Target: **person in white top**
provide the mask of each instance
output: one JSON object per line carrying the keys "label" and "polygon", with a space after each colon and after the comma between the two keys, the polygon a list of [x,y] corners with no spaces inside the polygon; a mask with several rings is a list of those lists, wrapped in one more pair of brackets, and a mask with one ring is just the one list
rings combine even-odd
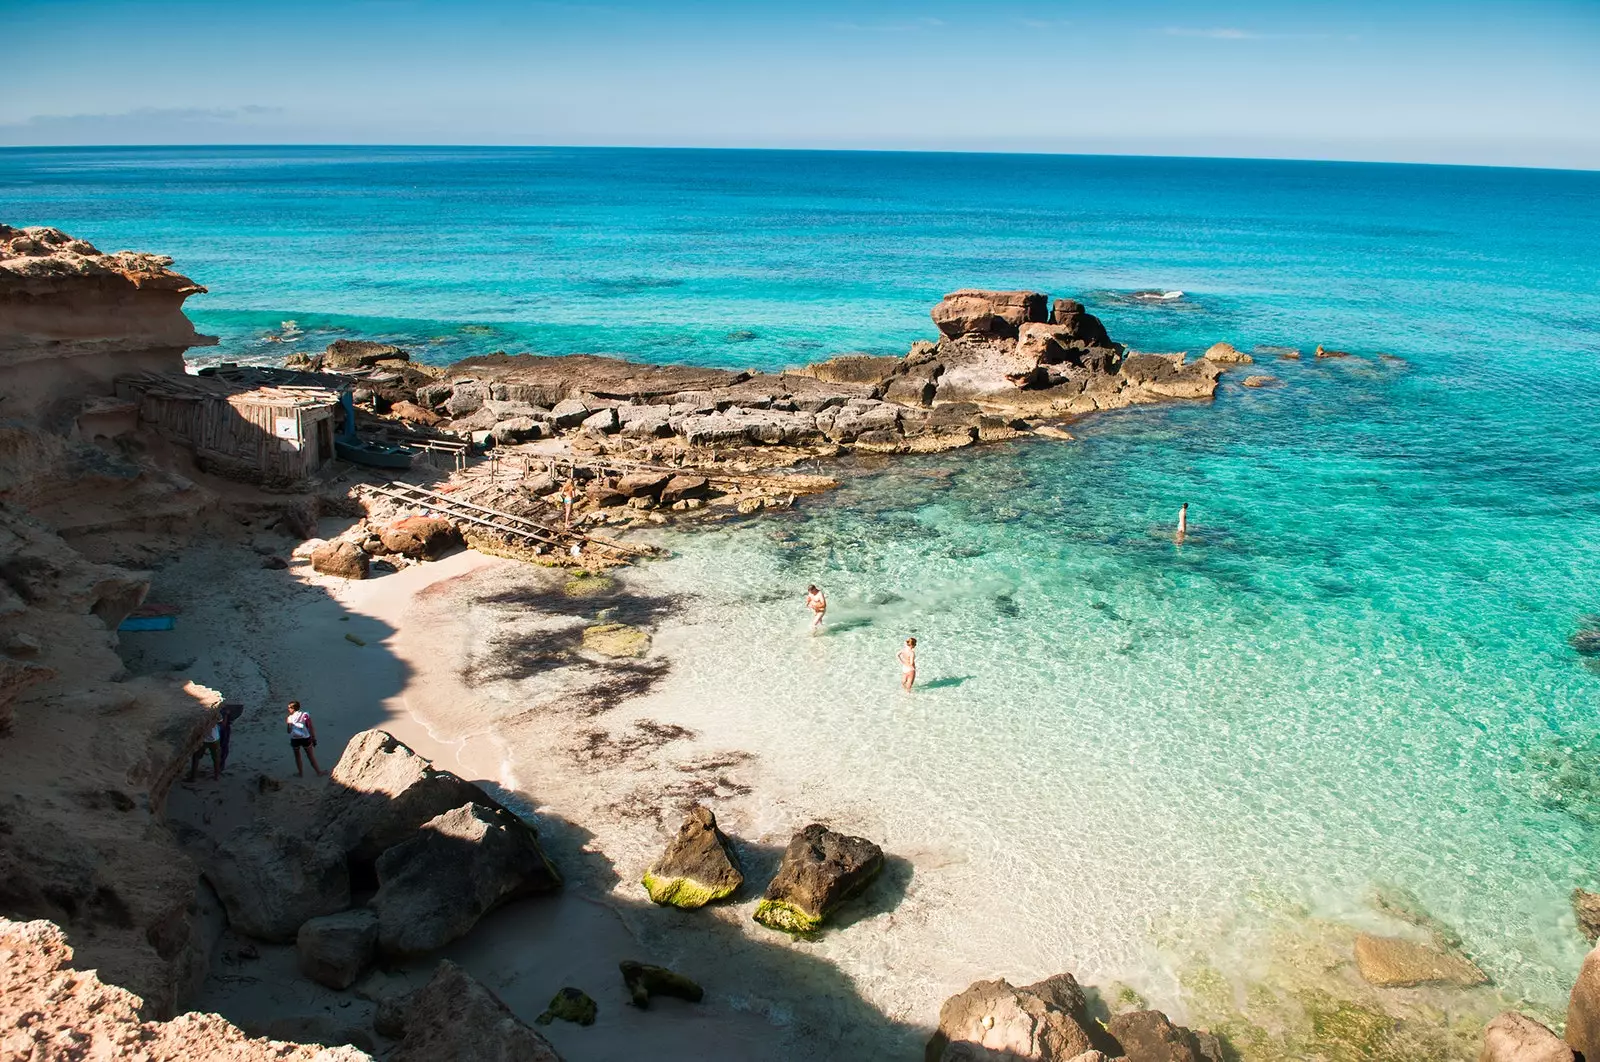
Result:
{"label": "person in white top", "polygon": [[917,641],[915,637],[908,637],[897,656],[902,668],[902,686],[904,690],[909,691],[913,688],[916,676],[916,649]]}
{"label": "person in white top", "polygon": [[807,590],[805,601],[806,606],[814,612],[814,619],[810,629],[814,631],[822,625],[827,606],[825,594],[815,585],[810,585]]}
{"label": "person in white top", "polygon": [[318,777],[322,774],[314,753],[314,749],[317,743],[315,727],[310,714],[304,711],[298,701],[291,701],[287,706],[286,724],[295,759],[298,776],[303,776],[302,751]]}
{"label": "person in white top", "polygon": [[223,758],[221,750],[222,734],[224,723],[219,714],[208,726],[200,746],[192,753],[190,770],[186,781],[195,782],[201,760],[208,752],[211,758],[214,780],[220,779]]}

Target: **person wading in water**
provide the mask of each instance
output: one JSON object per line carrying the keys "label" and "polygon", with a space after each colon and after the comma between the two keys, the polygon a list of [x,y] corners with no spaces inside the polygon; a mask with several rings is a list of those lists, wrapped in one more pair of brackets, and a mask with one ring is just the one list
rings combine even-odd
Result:
{"label": "person wading in water", "polygon": [[1182,542],[1186,538],[1187,530],[1187,513],[1188,503],[1186,502],[1181,505],[1179,512],[1175,541]]}
{"label": "person wading in water", "polygon": [[916,677],[916,649],[917,641],[915,637],[908,637],[897,655],[902,669],[902,688],[908,692],[913,688]]}
{"label": "person wading in water", "polygon": [[807,590],[805,600],[806,606],[814,612],[814,620],[810,629],[814,631],[822,625],[827,606],[825,594],[815,585],[810,585]]}

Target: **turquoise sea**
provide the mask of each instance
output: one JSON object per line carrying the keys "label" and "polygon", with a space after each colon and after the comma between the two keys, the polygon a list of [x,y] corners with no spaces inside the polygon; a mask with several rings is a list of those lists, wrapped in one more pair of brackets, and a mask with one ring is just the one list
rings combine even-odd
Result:
{"label": "turquoise sea", "polygon": [[[1025,287],[1082,298],[1120,341],[1151,351],[1233,342],[1284,386],[1247,391],[1230,375],[1213,403],[1121,412],[1077,424],[1075,444],[1032,442],[897,463],[795,513],[674,540],[679,556],[645,577],[705,603],[670,641],[684,659],[666,691],[692,723],[739,734],[775,773],[866,808],[889,840],[985,872],[974,905],[1012,918],[1000,935],[1045,965],[1153,979],[1169,951],[1224,937],[1242,904],[1280,904],[1366,925],[1374,886],[1409,888],[1507,992],[1558,1008],[1585,949],[1567,904],[1575,885],[1600,890],[1600,663],[1568,643],[1600,606],[1600,173],[1381,165],[1091,157],[709,151],[702,150],[218,149],[0,151],[0,221],[58,226],[101,246],[165,252],[211,292],[188,305],[221,356],[274,356],[350,334],[392,340],[440,362],[487,350],[618,353],[638,358],[773,369],[845,351],[898,352],[933,333],[927,308],[957,287]],[[831,590],[830,632],[806,639],[796,593],[812,580]],[[907,633],[921,638],[926,689],[900,696],[893,650]],[[963,872],[931,870],[919,880],[959,905]],[[1166,529],[1185,500],[1197,533],[1177,547]],[[263,343],[287,319],[303,330],[297,344]],[[1139,288],[1184,292],[1166,303],[1130,299]],[[1314,361],[1318,342],[1358,357]]]}

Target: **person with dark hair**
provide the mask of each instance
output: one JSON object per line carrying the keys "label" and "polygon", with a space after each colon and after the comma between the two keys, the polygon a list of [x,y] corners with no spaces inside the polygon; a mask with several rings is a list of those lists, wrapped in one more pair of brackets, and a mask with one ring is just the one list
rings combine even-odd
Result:
{"label": "person with dark hair", "polygon": [[814,619],[811,627],[813,631],[820,627],[823,621],[827,606],[826,596],[815,584],[808,586],[805,600],[806,606],[814,612]]}
{"label": "person with dark hair", "polygon": [[291,701],[287,706],[286,724],[297,768],[297,776],[303,776],[302,751],[318,777],[322,774],[314,753],[317,742],[314,723],[309,713],[305,712],[298,701]]}
{"label": "person with dark hair", "polygon": [[1176,541],[1181,542],[1186,538],[1187,530],[1187,513],[1188,503],[1184,502],[1180,507],[1177,526],[1176,537]]}
{"label": "person with dark hair", "polygon": [[908,692],[913,688],[916,676],[916,653],[917,639],[913,637],[908,637],[897,655],[902,668],[902,688]]}

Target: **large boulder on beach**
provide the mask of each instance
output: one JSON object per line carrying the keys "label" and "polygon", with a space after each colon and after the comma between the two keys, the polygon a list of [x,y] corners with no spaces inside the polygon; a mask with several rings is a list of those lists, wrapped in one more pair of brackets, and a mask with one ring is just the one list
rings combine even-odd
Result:
{"label": "large boulder on beach", "polygon": [[1046,295],[1038,292],[1024,291],[992,291],[965,289],[947,295],[931,310],[931,317],[941,333],[953,339],[972,336],[1014,338],[1024,323],[1046,321]]}
{"label": "large boulder on beach", "polygon": [[709,481],[705,476],[678,474],[671,477],[661,490],[660,498],[661,504],[669,506],[678,502],[694,498],[703,498],[709,491]]}
{"label": "large boulder on beach", "polygon": [[369,907],[352,910],[310,919],[300,926],[295,938],[300,972],[309,979],[336,990],[343,990],[353,984],[375,957],[378,931],[377,915]]}
{"label": "large boulder on beach", "polygon": [[387,956],[402,957],[434,951],[468,932],[485,913],[507,901],[558,888],[562,879],[542,851],[533,827],[503,808],[470,803],[430,819],[415,836],[386,850],[374,864],[380,888],[369,903],[379,916],[379,950]]}
{"label": "large boulder on beach", "polygon": [[811,824],[795,834],[787,847],[779,869],[754,912],[754,920],[771,928],[792,933],[810,932],[819,929],[826,917],[847,899],[865,889],[882,870],[886,862],[881,847],[863,838],[840,834],[821,824]]}
{"label": "large boulder on beach", "polygon": [[616,489],[630,498],[649,497],[658,496],[674,475],[669,472],[644,471],[632,473],[619,478]]}
{"label": "large boulder on beach", "polygon": [[339,540],[325,543],[312,550],[310,554],[311,565],[316,572],[352,580],[365,579],[369,569],[369,557],[359,546],[352,542]]}
{"label": "large boulder on beach", "polygon": [[1442,984],[1460,987],[1471,987],[1487,983],[1488,979],[1481,969],[1458,952],[1397,937],[1385,937],[1361,932],[1355,939],[1354,950],[1358,971],[1369,984],[1380,987],[1407,987],[1425,984]]}
{"label": "large boulder on beach", "polygon": [[385,550],[411,558],[433,560],[463,546],[462,536],[453,523],[440,517],[412,516],[395,521],[379,531],[379,537]]}
{"label": "large boulder on beach", "polygon": [[441,961],[429,983],[410,997],[404,1019],[404,1038],[389,1057],[391,1062],[448,1062],[452,1060],[484,1060],[488,1062],[561,1062],[560,1056],[543,1036],[515,1016],[496,995],[452,962]]}
{"label": "large boulder on beach", "polygon": [[319,832],[358,865],[369,865],[389,848],[414,836],[426,823],[445,812],[472,802],[498,806],[480,787],[447,771],[441,771],[385,730],[371,729],[353,736],[330,774],[319,808]]}
{"label": "large boulder on beach", "polygon": [[1546,1026],[1520,1013],[1506,1012],[1489,1023],[1485,1030],[1483,1047],[1478,1062],[1574,1062],[1575,1057],[1572,1048]]}
{"label": "large boulder on beach", "polygon": [[344,910],[351,902],[349,876],[343,852],[313,831],[286,831],[264,821],[238,827],[224,837],[207,859],[202,872],[223,904],[230,927],[238,934],[273,943],[292,943],[301,925],[310,919]]}
{"label": "large boulder on beach", "polygon": [[1106,1024],[1107,1031],[1119,1045],[1126,1062],[1222,1062],[1220,1052],[1213,1054],[1199,1036],[1187,1028],[1173,1025],[1165,1014],[1150,1009],[1116,1015]]}
{"label": "large boulder on beach", "polygon": [[733,894],[744,882],[735,854],[727,838],[719,829],[714,815],[709,808],[696,803],[690,810],[664,853],[645,872],[642,883],[654,903],[685,908],[697,908]]}
{"label": "large boulder on beach", "polygon": [[1600,947],[1589,952],[1583,961],[1569,999],[1565,1032],[1566,1042],[1585,1060],[1600,1059]]}
{"label": "large boulder on beach", "polygon": [[924,1062],[1069,1062],[1094,1049],[1084,994],[1071,975],[1062,974],[1019,989],[1003,979],[975,982],[961,993],[946,1000],[940,1011],[938,1026],[925,1048]]}

